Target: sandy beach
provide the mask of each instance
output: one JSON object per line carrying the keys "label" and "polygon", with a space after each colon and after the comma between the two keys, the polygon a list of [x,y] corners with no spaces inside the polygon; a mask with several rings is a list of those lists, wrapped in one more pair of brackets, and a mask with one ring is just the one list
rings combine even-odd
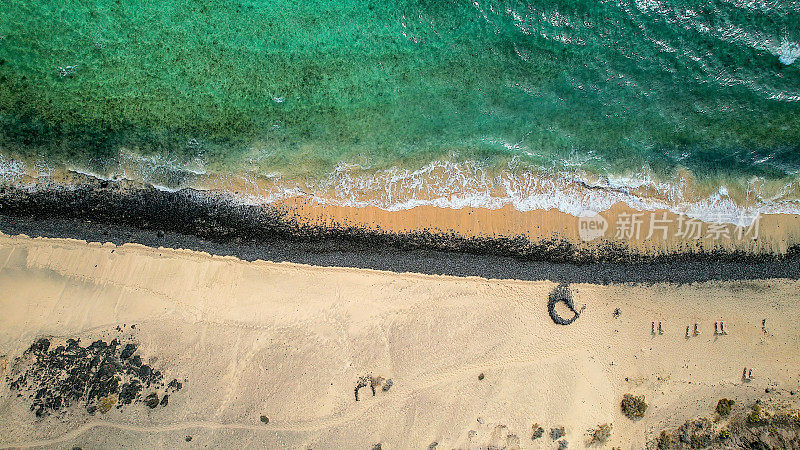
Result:
{"label": "sandy beach", "polygon": [[392,233],[415,233],[423,231],[464,236],[470,238],[511,238],[520,236],[532,242],[554,239],[562,239],[584,249],[591,251],[612,241],[635,252],[643,254],[661,254],[702,248],[709,250],[760,252],[783,254],[792,246],[800,244],[800,214],[765,214],[758,217],[758,225],[754,226],[749,217],[741,224],[725,222],[732,219],[722,216],[715,221],[694,219],[665,210],[638,210],[619,202],[608,210],[596,212],[604,221],[606,228],[595,235],[581,235],[581,218],[554,209],[546,210],[520,211],[509,205],[497,209],[475,208],[450,209],[433,206],[419,206],[409,210],[393,211],[372,207],[354,207],[327,205],[307,198],[295,197],[275,204],[288,212],[290,217],[304,225],[331,227],[356,227]]}
{"label": "sandy beach", "polygon": [[299,449],[303,450],[696,449],[800,450],[800,18],[800,1],[416,1],[98,1],[4,0],[0,12],[0,448],[73,449]]}
{"label": "sandy beach", "polygon": [[[586,309],[570,326],[555,325],[548,314],[547,298],[555,283],[422,275],[241,260],[189,251],[2,235],[0,241],[0,350],[4,380],[16,373],[19,359],[37,338],[49,338],[54,346],[76,338],[85,346],[97,339],[135,342],[142,359],[168,379],[182,380],[183,389],[170,394],[169,405],[152,409],[139,402],[92,415],[78,404],[36,418],[28,398],[3,383],[0,399],[0,447],[188,446],[274,448],[427,448],[436,442],[439,448],[556,448],[549,431],[563,426],[570,449],[587,445],[588,430],[608,422],[614,427],[606,446],[641,449],[661,431],[697,417],[715,418],[714,408],[719,398],[735,399],[735,411],[746,411],[756,400],[795,408],[800,384],[798,342],[798,281],[780,280],[711,282],[688,285],[571,284],[575,305]],[[644,395],[649,406],[642,420],[632,421],[621,414],[620,401],[624,394]],[[356,403],[353,390],[363,376],[393,380],[389,390],[362,388]],[[530,439],[534,422],[546,430],[541,438]],[[715,322],[725,321],[727,335],[715,335]],[[701,334],[686,336],[686,328],[697,323]],[[752,380],[742,380],[742,369],[752,369]],[[653,322],[662,323],[662,334],[652,332]]]}

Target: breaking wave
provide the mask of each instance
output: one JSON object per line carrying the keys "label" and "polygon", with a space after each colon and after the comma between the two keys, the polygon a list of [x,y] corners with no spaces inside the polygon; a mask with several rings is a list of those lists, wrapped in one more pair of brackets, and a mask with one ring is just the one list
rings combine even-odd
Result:
{"label": "breaking wave", "polygon": [[[313,179],[291,179],[277,172],[260,172],[253,170],[231,173],[208,171],[201,160],[182,162],[173,159],[149,158],[128,154],[115,169],[103,174],[75,167],[67,170],[102,179],[127,179],[146,183],[158,189],[172,191],[187,188],[224,193],[248,204],[265,204],[296,197],[303,197],[319,204],[359,208],[374,207],[391,211],[407,210],[426,205],[449,209],[478,208],[497,209],[509,206],[519,211],[554,210],[577,216],[606,211],[619,202],[640,211],[667,210],[704,221],[737,223],[756,214],[800,214],[800,179],[785,179],[778,183],[755,177],[745,180],[719,180],[713,184],[705,183],[701,186],[687,170],[668,180],[660,180],[646,167],[626,175],[597,175],[580,169],[548,171],[526,167],[514,159],[503,168],[492,168],[473,161],[458,162],[447,160],[434,161],[415,169],[392,167],[388,169],[374,170],[363,164],[341,163],[331,172]],[[10,158],[0,157],[0,182],[20,182],[26,174],[38,181],[49,177],[53,169],[35,164],[29,165]]]}

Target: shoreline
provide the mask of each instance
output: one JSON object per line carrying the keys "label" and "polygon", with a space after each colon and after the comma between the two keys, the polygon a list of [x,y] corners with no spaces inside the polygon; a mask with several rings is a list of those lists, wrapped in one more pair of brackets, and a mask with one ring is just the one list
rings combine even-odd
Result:
{"label": "shoreline", "polygon": [[[552,171],[539,168],[525,168],[513,163],[483,166],[475,161],[435,160],[421,166],[372,168],[358,163],[342,162],[319,173],[297,173],[290,167],[263,167],[252,165],[237,168],[207,168],[202,159],[175,160],[154,156],[143,156],[123,149],[118,158],[107,166],[87,168],[90,164],[57,163],[53,168],[43,160],[31,161],[12,155],[6,158],[0,152],[0,177],[7,182],[31,180],[38,182],[79,180],[86,177],[109,181],[124,179],[170,191],[185,189],[233,194],[246,203],[265,204],[288,200],[311,201],[320,205],[355,209],[372,208],[392,212],[415,210],[419,207],[439,209],[493,211],[507,208],[522,213],[556,210],[571,216],[579,216],[588,211],[609,211],[619,204],[640,211],[665,211],[676,214],[683,213],[707,223],[750,214],[756,211],[771,215],[800,215],[800,185],[791,177],[773,180],[757,179],[700,179],[687,168],[679,168],[669,177],[658,177],[650,169],[616,175],[596,173],[579,169],[572,171]],[[259,154],[252,154],[251,164],[259,160]]]}
{"label": "shoreline", "polygon": [[[378,217],[374,209],[360,209],[362,216],[348,209],[316,209],[310,204],[242,205],[229,198],[191,190],[168,192],[126,181],[115,182],[87,178],[70,188],[28,189],[8,185],[0,189],[0,230],[4,234],[72,238],[93,242],[138,243],[151,247],[184,248],[219,255],[232,255],[244,260],[288,261],[304,264],[463,276],[477,276],[494,279],[545,280],[602,284],[631,282],[640,283],[667,281],[688,283],[711,280],[737,280],[779,278],[800,279],[800,248],[775,236],[793,236],[800,220],[771,218],[763,228],[774,230],[749,251],[733,248],[706,248],[702,239],[691,245],[675,245],[681,251],[653,250],[638,242],[601,241],[591,246],[576,243],[577,221],[552,220],[567,231],[559,235],[540,234],[537,240],[524,235],[470,235],[468,230],[482,224],[493,212],[489,210],[474,213],[453,210],[435,211],[437,215],[384,213],[388,217]],[[467,224],[460,229],[444,230],[421,226],[440,216],[444,225],[460,218]],[[495,223],[502,224],[514,213],[507,210],[495,214]],[[771,242],[786,242],[783,252],[775,251]],[[542,225],[548,212],[536,212]],[[390,220],[409,216],[411,221]]]}

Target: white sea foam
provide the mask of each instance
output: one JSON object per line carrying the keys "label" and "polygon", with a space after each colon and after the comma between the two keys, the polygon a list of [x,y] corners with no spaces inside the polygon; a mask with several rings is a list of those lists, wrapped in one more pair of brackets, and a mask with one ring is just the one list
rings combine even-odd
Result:
{"label": "white sea foam", "polygon": [[7,182],[11,182],[15,181],[25,174],[26,170],[25,164],[21,161],[16,160],[11,158],[7,158],[0,155],[0,180]]}
{"label": "white sea foam", "polygon": [[182,188],[176,188],[155,184],[151,184],[152,187],[158,190],[165,192],[176,192],[180,190]]}
{"label": "white sea foam", "polygon": [[[660,180],[646,167],[628,174],[600,176],[589,174],[570,164],[563,164],[564,169],[547,171],[525,168],[518,159],[512,159],[505,170],[492,170],[476,162],[434,161],[416,169],[394,167],[382,170],[373,170],[366,164],[340,163],[327,175],[311,180],[288,179],[278,172],[249,171],[233,174],[214,172],[207,173],[201,161],[180,162],[172,159],[141,157],[132,154],[122,160],[119,170],[112,175],[105,175],[78,167],[69,167],[71,171],[100,179],[128,179],[147,183],[159,190],[173,192],[186,187],[201,189],[221,189],[245,204],[263,204],[296,197],[305,197],[321,204],[355,207],[374,207],[391,211],[400,211],[426,205],[452,209],[473,208],[499,209],[508,205],[519,211],[556,210],[579,217],[588,211],[604,212],[619,202],[639,211],[668,210],[704,221],[741,223],[743,218],[750,220],[758,213],[765,214],[781,213],[800,214],[799,179],[789,180],[781,187],[768,192],[763,179],[753,178],[736,190],[746,192],[746,198],[735,200],[729,194],[729,186],[723,184],[713,193],[704,197],[691,190],[685,178]],[[14,182],[31,170],[23,162],[0,156],[0,181]],[[166,185],[156,181],[161,178],[171,178],[169,171],[194,174],[179,185]],[[39,172],[40,179],[47,178],[47,173]],[[159,177],[152,174],[165,172]]]}
{"label": "white sea foam", "polygon": [[779,60],[782,64],[786,65],[790,65],[796,61],[800,56],[800,45],[795,43],[785,42],[780,46],[779,52]]}
{"label": "white sea foam", "polygon": [[751,180],[746,188],[749,196],[745,204],[740,204],[730,197],[726,185],[707,197],[699,197],[690,191],[685,180],[659,181],[645,168],[635,174],[595,179],[579,170],[544,173],[531,171],[507,170],[494,173],[476,163],[444,161],[435,161],[415,170],[394,167],[379,171],[367,171],[358,165],[341,163],[328,176],[316,181],[307,181],[301,185],[283,181],[239,196],[243,201],[254,203],[268,202],[300,195],[308,197],[321,204],[355,207],[374,207],[391,211],[398,211],[426,205],[459,210],[466,207],[496,209],[509,205],[520,211],[557,210],[576,216],[584,215],[587,211],[602,212],[621,202],[640,211],[667,210],[705,221],[736,223],[747,223],[759,213],[800,213],[800,201],[786,198],[785,194],[798,187],[797,181],[788,182],[784,189],[768,198],[764,194],[764,184],[758,179]]}
{"label": "white sea foam", "polygon": [[75,166],[70,166],[66,169],[72,172],[94,178],[107,181],[112,180],[112,177],[97,173],[87,169],[81,167]]}

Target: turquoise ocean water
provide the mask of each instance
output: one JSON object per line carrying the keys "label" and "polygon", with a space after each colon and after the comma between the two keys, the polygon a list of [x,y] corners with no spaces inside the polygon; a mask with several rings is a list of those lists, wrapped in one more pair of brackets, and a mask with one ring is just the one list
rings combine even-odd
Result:
{"label": "turquoise ocean water", "polygon": [[428,202],[449,207],[514,205],[517,209],[556,208],[571,212],[605,208],[617,200],[641,207],[663,206],[700,215],[746,209],[792,212],[800,210],[800,17],[800,2],[788,0],[449,1],[413,0],[264,1],[6,0],[0,8],[0,175],[10,179],[22,173],[46,174],[62,166],[106,176],[132,177],[169,189],[195,185],[255,186],[250,193],[262,199],[312,190],[322,199],[400,209]]}

